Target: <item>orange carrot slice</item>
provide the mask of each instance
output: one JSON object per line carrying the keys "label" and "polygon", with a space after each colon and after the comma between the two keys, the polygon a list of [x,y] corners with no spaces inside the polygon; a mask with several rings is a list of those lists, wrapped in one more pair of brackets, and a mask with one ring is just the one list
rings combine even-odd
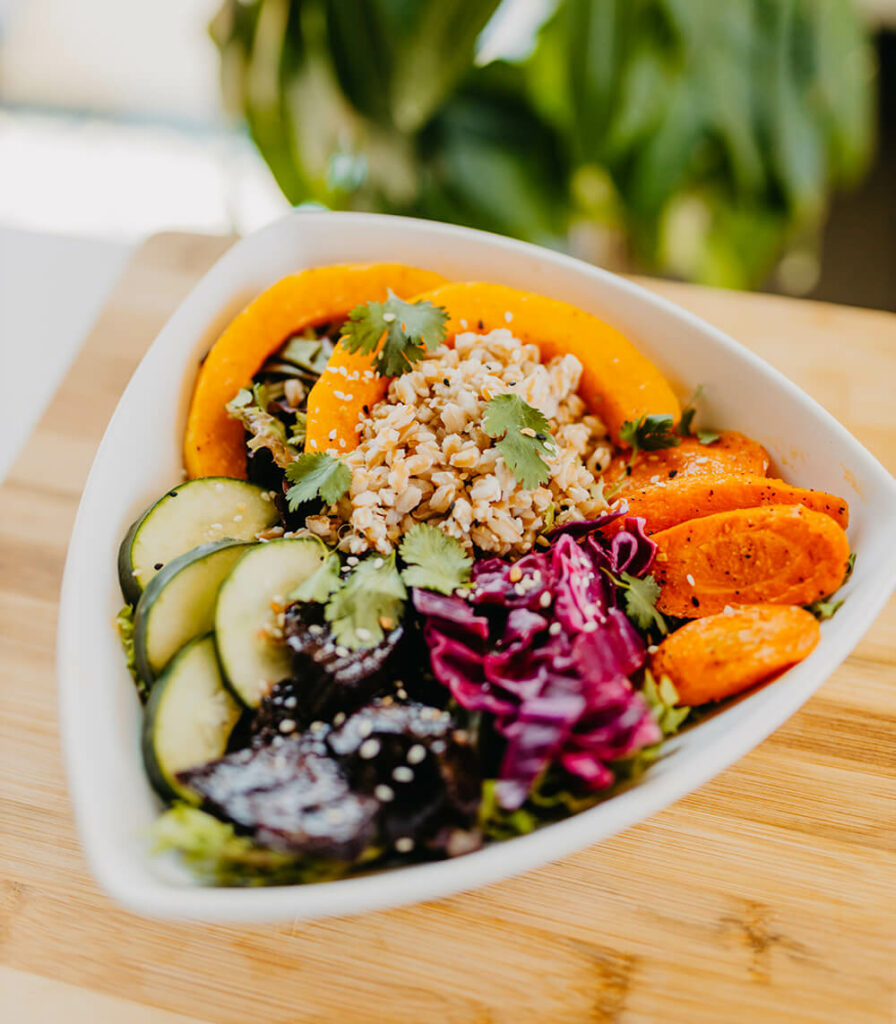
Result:
{"label": "orange carrot slice", "polygon": [[656,607],[665,614],[694,619],[721,612],[726,606],[763,603],[805,605],[827,596],[842,585],[850,549],[845,532],[830,516],[798,505],[775,505],[722,512],[689,521],[655,534],[652,539],[659,545],[653,572],[662,589]]}
{"label": "orange carrot slice", "polygon": [[792,486],[782,480],[750,475],[711,476],[704,474],[666,479],[636,491],[626,490],[625,497],[630,515],[644,517],[647,522],[647,533],[652,534],[691,520],[730,510],[768,505],[801,505],[829,516],[844,529],[848,526],[849,516],[847,501],[826,492]]}
{"label": "orange carrot slice", "polygon": [[386,300],[389,288],[403,299],[445,280],[434,272],[396,264],[352,264],[314,268],[286,277],[261,294],[234,318],[215,343],[201,366],[191,401],[184,440],[184,462],[189,478],[215,475],[246,477],[246,464],[242,425],[228,416],[224,406],[246,385],[268,357],[290,337],[306,328],[345,318],[352,308],[364,302]]}
{"label": "orange carrot slice", "polygon": [[695,437],[684,438],[679,446],[663,450],[639,452],[630,473],[625,473],[631,457],[626,453],[615,457],[601,477],[609,485],[623,484],[616,493],[621,495],[665,480],[698,475],[728,475],[732,473],[742,473],[765,476],[769,469],[771,460],[763,445],[738,432],[725,430],[717,440],[707,445],[701,444]]}
{"label": "orange carrot slice", "polygon": [[813,615],[800,607],[764,604],[735,608],[730,612],[705,617],[688,623],[662,641],[652,657],[650,667],[655,677],[668,676],[676,687],[681,704],[695,706],[730,697],[770,678],[804,659],[817,645],[820,635],[819,623]]}

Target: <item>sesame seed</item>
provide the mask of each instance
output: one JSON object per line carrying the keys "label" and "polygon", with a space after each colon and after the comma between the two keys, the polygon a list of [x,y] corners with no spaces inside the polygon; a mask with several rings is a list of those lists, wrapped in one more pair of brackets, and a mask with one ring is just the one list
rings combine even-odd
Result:
{"label": "sesame seed", "polygon": [[342,391],[338,390],[334,390],[333,395],[338,399],[343,401],[346,400],[346,396]]}
{"label": "sesame seed", "polygon": [[223,490],[224,485],[220,482],[219,482],[214,485],[214,490],[219,492]]}
{"label": "sesame seed", "polygon": [[693,587],[695,584],[695,582],[694,578],[691,574],[687,574],[686,579],[689,585]]}
{"label": "sesame seed", "polygon": [[296,721],[289,719],[284,719],[279,724],[279,732],[286,734],[293,732],[296,728]]}
{"label": "sesame seed", "polygon": [[345,646],[341,645],[337,645],[335,648],[335,652],[338,657],[343,658],[348,657],[350,652]]}
{"label": "sesame seed", "polygon": [[394,768],[392,772],[392,777],[395,781],[404,783],[411,782],[415,776],[412,768],[400,765]]}
{"label": "sesame seed", "polygon": [[359,756],[363,759],[368,760],[374,758],[379,753],[381,746],[380,741],[375,738],[368,738],[359,746]]}
{"label": "sesame seed", "polygon": [[401,687],[396,690],[396,695],[399,699],[403,700],[407,699],[408,695],[407,691],[402,687]]}
{"label": "sesame seed", "polygon": [[347,378],[348,377],[348,373],[347,369],[343,366],[339,366],[337,372]]}
{"label": "sesame seed", "polygon": [[466,330],[468,327],[468,321],[464,319],[460,319],[460,325],[462,329]]}
{"label": "sesame seed", "polygon": [[240,514],[238,514],[233,516],[233,522],[238,523],[242,522],[244,517]]}
{"label": "sesame seed", "polygon": [[534,438],[536,437],[536,433],[534,429],[530,427],[522,427],[519,431],[520,434],[524,436]]}
{"label": "sesame seed", "polygon": [[317,734],[322,732],[326,730],[326,726],[324,722],[319,720],[315,720],[317,721],[312,722],[309,728],[311,732]]}
{"label": "sesame seed", "polygon": [[331,440],[335,440],[337,433],[336,429],[334,428],[328,435],[328,439]]}
{"label": "sesame seed", "polygon": [[311,624],[308,628],[308,632],[313,636],[317,636],[321,635],[324,631],[323,627],[317,624]]}
{"label": "sesame seed", "polygon": [[394,798],[394,791],[388,785],[380,784],[374,788],[374,795],[380,802],[391,802]]}
{"label": "sesame seed", "polygon": [[554,636],[559,635],[562,629],[562,625],[558,622],[553,622],[549,627],[549,633]]}
{"label": "sesame seed", "polygon": [[349,402],[353,400],[353,395],[351,394],[346,394],[345,397],[345,401]]}
{"label": "sesame seed", "polygon": [[413,838],[409,837],[400,837],[395,840],[394,845],[397,852],[404,853],[412,852],[415,844]]}
{"label": "sesame seed", "polygon": [[333,719],[333,725],[338,727],[342,725],[346,721],[346,716],[345,712],[338,712]]}
{"label": "sesame seed", "polygon": [[426,758],[426,748],[421,744],[413,744],[408,751],[406,757],[408,764],[415,765],[420,763]]}
{"label": "sesame seed", "polygon": [[223,524],[217,522],[215,523],[210,523],[209,530],[223,530]]}
{"label": "sesame seed", "polygon": [[513,319],[513,312],[507,311],[504,315],[505,322],[511,323]]}
{"label": "sesame seed", "polygon": [[384,322],[390,323],[395,321],[396,317],[395,313],[385,313],[383,317]]}
{"label": "sesame seed", "polygon": [[550,592],[546,591],[540,596],[539,602],[542,608],[547,608],[551,604],[552,598]]}
{"label": "sesame seed", "polygon": [[647,651],[650,654],[655,654],[659,649],[657,645],[653,644],[648,646]]}
{"label": "sesame seed", "polygon": [[583,632],[589,633],[594,632],[597,628],[597,623],[593,621],[589,621],[584,624],[582,628]]}
{"label": "sesame seed", "polygon": [[283,700],[283,706],[291,709],[296,707],[297,701],[295,696],[289,696]]}
{"label": "sesame seed", "polygon": [[357,636],[360,640],[365,641],[370,640],[372,635],[369,629],[362,627],[358,627],[355,631]]}
{"label": "sesame seed", "polygon": [[359,564],[359,559],[355,556],[350,556],[346,559],[348,566],[355,566]]}

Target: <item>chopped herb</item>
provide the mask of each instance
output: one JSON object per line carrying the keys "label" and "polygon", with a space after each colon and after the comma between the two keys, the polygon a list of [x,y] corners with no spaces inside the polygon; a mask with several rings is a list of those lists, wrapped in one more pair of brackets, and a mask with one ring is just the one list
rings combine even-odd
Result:
{"label": "chopped herb", "polygon": [[116,616],[116,625],[120,640],[126,656],[126,666],[134,681],[141,701],[145,702],[149,694],[148,687],[137,671],[134,644],[134,607],[130,605],[124,605]]}
{"label": "chopped herb", "polygon": [[309,374],[318,376],[322,373],[333,350],[333,345],[327,337],[317,338],[312,335],[311,337],[297,336],[289,339],[277,355],[279,360],[290,363]]}
{"label": "chopped herb", "polygon": [[621,588],[624,592],[626,614],[641,630],[648,630],[654,625],[663,636],[669,631],[664,617],[655,606],[661,590],[652,573],[640,579],[623,571],[617,576],[603,569],[617,587]]}
{"label": "chopped herb", "polygon": [[631,467],[640,451],[651,451],[671,448],[680,445],[681,439],[674,431],[674,421],[672,415],[661,415],[652,414],[640,416],[637,420],[624,422],[620,430],[620,438],[631,446],[632,450],[629,467]]}
{"label": "chopped herb", "polygon": [[334,640],[339,644],[353,650],[377,645],[400,621],[407,592],[397,569],[395,553],[387,557],[371,556],[362,561],[331,596],[325,608],[325,617],[330,624]]}
{"label": "chopped herb", "polygon": [[551,434],[548,420],[541,411],[526,403],[517,394],[501,394],[490,400],[486,407],[482,426],[485,433],[492,438],[501,438],[495,445],[518,482],[528,489],[533,489],[546,483],[550,478],[550,470],[544,459],[554,456],[557,449],[556,442]]}
{"label": "chopped herb", "polygon": [[433,590],[449,595],[459,588],[468,586],[473,560],[455,538],[450,537],[436,527],[423,523],[413,525],[404,536],[398,552],[406,565],[400,575],[407,586]]}
{"label": "chopped herb", "polygon": [[398,298],[390,290],[388,299],[384,303],[371,302],[355,307],[344,324],[341,341],[349,352],[376,353],[375,367],[380,376],[398,376],[412,369],[414,364],[423,358],[425,352],[437,349],[446,336],[447,311],[427,301],[408,303]]}
{"label": "chopped herb", "polygon": [[341,583],[340,569],[341,565],[339,556],[331,553],[320,567],[289,594],[289,600],[294,601],[325,603],[333,592],[338,589]]}
{"label": "chopped herb", "polygon": [[250,435],[247,446],[253,452],[265,447],[269,450],[275,462],[280,468],[285,469],[296,459],[298,452],[287,440],[285,426],[277,417],[268,412],[268,406],[271,399],[268,389],[262,384],[255,384],[252,389],[241,389],[226,407],[227,413],[233,418],[239,420]]}
{"label": "chopped herb", "polygon": [[703,386],[699,385],[684,408],[676,432],[682,437],[695,436],[700,444],[709,444],[719,439],[721,435],[716,431],[700,429],[694,430],[692,426],[693,420],[696,414],[696,404],[703,394]]}
{"label": "chopped herb", "polygon": [[350,488],[352,476],[351,470],[338,459],[323,453],[305,453],[294,460],[286,469],[286,477],[293,485],[287,492],[286,496],[290,511],[294,511],[302,504],[319,496],[328,506],[338,501]]}
{"label": "chopped herb", "polygon": [[856,560],[856,552],[851,552],[848,557],[847,562],[847,566],[844,578],[844,584],[849,579],[853,572]]}
{"label": "chopped herb", "polygon": [[841,599],[836,601],[824,600],[819,600],[805,607],[810,612],[820,621],[824,621],[830,619],[843,604],[845,599]]}

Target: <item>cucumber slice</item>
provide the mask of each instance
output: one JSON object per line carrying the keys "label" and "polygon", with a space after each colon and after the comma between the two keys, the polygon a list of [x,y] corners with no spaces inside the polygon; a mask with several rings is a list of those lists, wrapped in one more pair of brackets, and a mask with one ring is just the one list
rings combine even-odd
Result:
{"label": "cucumber slice", "polygon": [[180,648],[194,638],[210,631],[213,625],[215,603],[219,587],[238,559],[253,545],[236,540],[223,540],[200,546],[174,559],[153,577],[137,604],[134,621],[134,645],[136,664],[140,676],[150,685]]}
{"label": "cucumber slice", "polygon": [[191,640],[172,660],[154,687],[146,707],[142,738],[143,757],[149,777],[155,789],[166,799],[184,799],[197,804],[197,795],[176,781],[177,772],[204,764],[223,755],[231,732],[241,713],[240,707],[223,685],[212,635]]}
{"label": "cucumber slice", "polygon": [[266,490],[246,481],[224,477],[210,477],[192,480],[175,487],[158,500],[130,527],[119,550],[118,568],[121,587],[127,603],[136,604],[142,592],[159,569],[176,557],[204,543],[222,539],[253,540],[257,534],[279,521],[277,509]]}
{"label": "cucumber slice", "polygon": [[312,538],[285,538],[259,544],[242,556],[220,588],[214,618],[216,643],[222,670],[230,688],[245,705],[255,708],[272,685],[290,674],[290,658],[287,648],[270,640],[263,629],[272,615],[272,602],[285,604],[289,593],[322,565],[329,552],[322,542]]}

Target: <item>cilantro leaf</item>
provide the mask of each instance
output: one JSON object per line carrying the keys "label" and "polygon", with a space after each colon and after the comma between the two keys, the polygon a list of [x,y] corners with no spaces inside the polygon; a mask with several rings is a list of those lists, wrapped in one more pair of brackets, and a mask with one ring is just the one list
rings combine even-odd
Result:
{"label": "cilantro leaf", "polygon": [[325,617],[330,624],[333,636],[337,643],[353,650],[374,646],[382,640],[387,632],[395,628],[400,620],[407,593],[396,566],[395,553],[386,558],[375,556],[366,558],[343,582],[330,598],[325,609]]}
{"label": "cilantro leaf", "polygon": [[301,504],[319,496],[328,505],[334,504],[349,490],[352,477],[351,470],[338,459],[326,454],[317,452],[303,454],[293,461],[286,469],[286,478],[295,485],[287,491],[286,497],[290,511],[295,511]]}
{"label": "cilantro leaf", "polygon": [[401,574],[404,583],[410,587],[419,587],[450,595],[456,590],[468,584],[473,561],[456,538],[450,537],[437,528],[428,524],[419,523],[412,526],[405,535],[399,548],[399,554],[406,565]]}
{"label": "cilantro leaf", "polygon": [[250,451],[256,451],[262,448],[267,448],[279,468],[286,469],[295,459],[299,451],[288,443],[284,424],[275,416],[268,412],[270,397],[265,385],[256,383],[251,389],[241,389],[237,394],[225,407],[229,417],[239,420],[250,436],[247,445]]}
{"label": "cilantro leaf", "polygon": [[377,373],[382,376],[399,376],[412,369],[414,364],[423,358],[425,352],[437,349],[446,336],[447,311],[427,301],[408,303],[400,299],[390,291],[386,302],[369,302],[352,309],[343,327],[341,341],[349,352],[376,353],[374,363]]}
{"label": "cilantro leaf", "polygon": [[680,445],[681,439],[674,431],[674,421],[671,415],[646,414],[633,421],[625,421],[620,429],[620,438],[632,447],[632,453],[629,466],[633,465],[639,451],[651,451],[671,448]]}
{"label": "cilantro leaf", "polygon": [[134,681],[141,701],[145,702],[149,694],[148,687],[137,671],[134,642],[134,607],[130,605],[124,605],[116,616],[116,626],[126,658],[126,666]]}
{"label": "cilantro leaf", "polygon": [[655,626],[662,635],[666,635],[669,631],[664,616],[654,607],[660,594],[660,588],[652,574],[639,578],[622,571],[617,577],[608,570],[603,569],[616,586],[624,591],[625,612],[638,628],[647,630]]}
{"label": "cilantro leaf", "polygon": [[501,394],[490,400],[486,406],[482,428],[487,435],[493,438],[502,438],[495,445],[518,482],[528,489],[534,489],[550,480],[550,470],[545,461],[556,453],[556,443],[550,431],[549,422],[542,412],[528,404],[515,394]]}
{"label": "cilantro leaf", "polygon": [[721,435],[716,431],[704,429],[693,430],[693,420],[696,414],[696,404],[703,394],[703,385],[698,385],[682,412],[680,420],[676,431],[681,437],[696,436],[699,443],[707,445],[719,439]]}
{"label": "cilantro leaf", "polygon": [[824,621],[830,619],[843,604],[845,599],[841,599],[837,601],[823,600],[818,600],[809,605],[805,606],[807,610],[815,616],[820,621]]}
{"label": "cilantro leaf", "polygon": [[289,594],[289,599],[293,601],[325,603],[333,592],[341,585],[341,577],[340,572],[341,564],[339,556],[331,553],[320,567]]}

